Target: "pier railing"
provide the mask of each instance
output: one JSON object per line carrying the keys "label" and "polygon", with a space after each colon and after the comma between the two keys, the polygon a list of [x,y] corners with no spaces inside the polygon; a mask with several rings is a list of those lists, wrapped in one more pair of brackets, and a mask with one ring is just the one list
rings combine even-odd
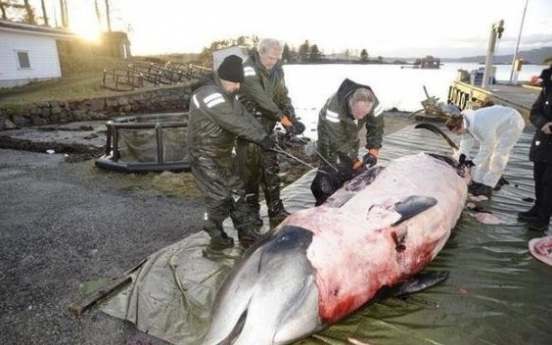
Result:
{"label": "pier railing", "polygon": [[117,68],[110,70],[104,69],[101,86],[116,91],[130,91],[141,88],[182,83],[190,81],[199,78],[203,75],[211,72],[211,69],[203,66],[192,64],[166,63],[167,64],[143,63],[130,64],[126,69]]}

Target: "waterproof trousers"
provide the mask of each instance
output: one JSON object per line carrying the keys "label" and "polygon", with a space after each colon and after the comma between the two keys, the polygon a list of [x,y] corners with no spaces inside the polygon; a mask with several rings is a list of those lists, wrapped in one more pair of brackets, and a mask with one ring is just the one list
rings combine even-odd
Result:
{"label": "waterproof trousers", "polygon": [[251,212],[259,216],[260,207],[259,202],[259,195],[260,189],[262,187],[270,218],[284,211],[284,207],[280,195],[280,187],[279,166],[276,152],[263,150],[257,144],[238,139],[236,149],[239,173],[245,185],[246,201]]}
{"label": "waterproof trousers", "polygon": [[235,171],[235,163],[230,160],[220,160],[204,159],[200,159],[192,161],[191,170],[197,185],[203,194],[206,211],[204,215],[203,229],[210,233],[216,233],[223,230],[222,223],[227,217],[231,217],[234,227],[238,232],[238,234],[246,233],[257,228],[252,219],[251,212],[245,201],[245,193],[243,183],[240,177]]}
{"label": "waterproof trousers", "polygon": [[538,211],[538,217],[544,220],[550,220],[552,213],[552,163],[548,162],[533,162],[534,166],[535,200],[535,205]]}
{"label": "waterproof trousers", "polygon": [[329,163],[332,166],[336,166],[338,158],[336,154],[331,150],[329,140],[326,134],[326,138],[319,138],[316,143],[318,152],[324,159],[320,158],[319,168],[329,167]]}

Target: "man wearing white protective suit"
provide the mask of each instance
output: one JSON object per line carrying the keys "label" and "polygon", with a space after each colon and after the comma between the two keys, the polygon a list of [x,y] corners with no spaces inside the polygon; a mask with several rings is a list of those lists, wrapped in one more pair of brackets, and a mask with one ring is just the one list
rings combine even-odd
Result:
{"label": "man wearing white protective suit", "polygon": [[475,110],[467,110],[461,111],[453,105],[447,105],[441,108],[449,117],[445,124],[451,132],[462,135],[458,154],[461,162],[470,160],[470,151],[477,140],[480,144],[479,150],[472,162],[474,166],[471,171],[472,181],[470,192],[474,195],[483,195],[490,197],[492,189],[496,187],[508,162],[511,150],[518,140],[525,126],[525,122],[521,114],[516,110],[510,107],[499,105],[492,105]]}

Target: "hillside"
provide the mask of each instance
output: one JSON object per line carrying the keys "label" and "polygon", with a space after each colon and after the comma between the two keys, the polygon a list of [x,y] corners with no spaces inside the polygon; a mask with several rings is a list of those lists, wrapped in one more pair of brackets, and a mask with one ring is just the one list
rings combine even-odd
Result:
{"label": "hillside", "polygon": [[[548,60],[552,59],[552,47],[546,47],[542,48],[525,51],[518,51],[518,58],[524,59],[526,64],[545,64],[545,60]],[[479,56],[466,57],[458,58],[451,58],[441,59],[441,61],[446,62],[460,62],[481,63],[485,63],[485,55],[481,55]],[[513,58],[513,54],[506,55],[494,55],[494,64],[510,64]],[[547,63],[551,63],[549,60]]]}

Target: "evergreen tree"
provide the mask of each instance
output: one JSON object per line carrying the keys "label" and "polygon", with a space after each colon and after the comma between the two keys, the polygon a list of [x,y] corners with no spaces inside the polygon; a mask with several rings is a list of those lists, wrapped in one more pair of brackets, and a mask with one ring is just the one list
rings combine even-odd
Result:
{"label": "evergreen tree", "polygon": [[259,42],[259,40],[258,36],[253,35],[255,36],[241,36],[236,39],[238,40],[233,40],[235,45],[239,45],[239,46],[247,48],[248,52],[251,53],[255,51],[257,46]]}
{"label": "evergreen tree", "polygon": [[308,40],[306,40],[299,48],[298,55],[299,53],[299,60],[302,61],[306,61],[309,59],[309,55],[310,45]]}
{"label": "evergreen tree", "polygon": [[13,0],[0,0],[0,8],[1,18],[4,20],[8,20],[8,9],[12,4]]}
{"label": "evergreen tree", "polygon": [[0,0],[0,6],[1,18],[4,20],[8,20],[18,22],[22,22],[30,24],[37,24],[34,8],[30,4],[29,0],[20,1],[18,0]]}
{"label": "evergreen tree", "polygon": [[311,46],[309,50],[309,60],[312,61],[317,61],[321,60],[321,53],[317,45],[315,44]]}
{"label": "evergreen tree", "polygon": [[232,39],[220,40],[212,42],[210,46],[203,49],[198,58],[201,64],[205,66],[212,66],[212,53],[217,50],[228,47],[238,45],[247,48],[248,52],[251,53],[255,50],[259,40],[257,36],[241,36],[236,39]]}
{"label": "evergreen tree", "polygon": [[291,52],[289,47],[287,43],[284,46],[282,56],[282,60],[285,64],[285,62],[290,62],[292,61]]}
{"label": "evergreen tree", "polygon": [[33,24],[37,24],[35,15],[35,11],[33,7],[30,4],[29,0],[24,0],[24,5],[25,11],[24,22],[26,23]]}
{"label": "evergreen tree", "polygon": [[360,52],[360,57],[361,61],[368,61],[369,56],[367,51],[366,49],[362,49],[361,54]]}

